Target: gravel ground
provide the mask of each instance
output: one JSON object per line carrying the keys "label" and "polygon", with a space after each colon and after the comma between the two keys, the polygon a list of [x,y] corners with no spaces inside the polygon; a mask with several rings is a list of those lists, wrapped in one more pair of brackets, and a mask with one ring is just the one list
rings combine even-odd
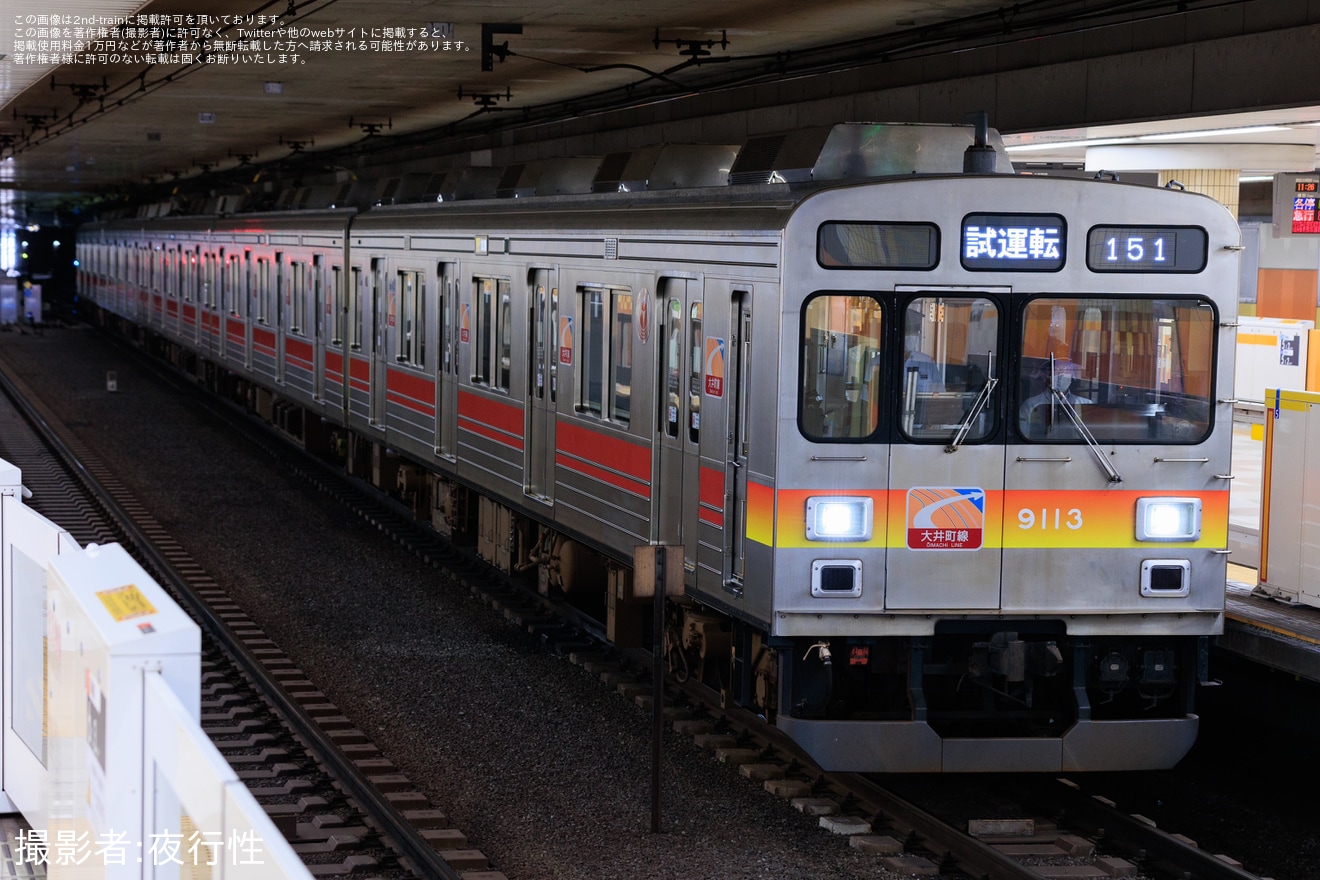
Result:
{"label": "gravel ground", "polygon": [[[650,716],[579,668],[540,649],[528,636],[464,593],[445,588],[434,572],[330,500],[283,474],[242,440],[141,371],[95,330],[48,329],[43,336],[0,333],[0,357],[57,412],[308,675],[492,861],[511,880],[810,878],[816,880],[888,877],[875,856],[863,854],[679,736],[666,735],[664,774],[664,834],[650,834]],[[105,391],[107,370],[118,371],[118,393]]]}

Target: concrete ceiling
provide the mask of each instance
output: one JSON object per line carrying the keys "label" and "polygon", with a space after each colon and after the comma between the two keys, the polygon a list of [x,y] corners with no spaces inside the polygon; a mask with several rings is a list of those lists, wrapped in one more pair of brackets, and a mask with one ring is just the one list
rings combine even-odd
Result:
{"label": "concrete ceiling", "polygon": [[[54,194],[66,200],[157,181],[187,180],[214,172],[283,160],[296,152],[321,153],[369,140],[412,144],[474,132],[498,132],[763,82],[836,73],[894,59],[920,59],[1043,34],[1074,34],[1124,21],[1162,21],[1190,7],[1236,7],[1279,0],[1123,0],[1103,4],[1084,0],[1037,0],[1009,6],[998,0],[837,0],[813,5],[764,0],[544,0],[153,0],[5,0],[0,45],[0,224]],[[90,18],[138,15],[213,32],[206,45],[156,45],[157,34],[110,31],[104,45],[87,46]],[[1059,134],[1032,132],[1011,143],[1085,140],[1098,132],[1080,129]],[[482,70],[482,23],[504,23],[492,40],[497,49],[490,71]],[[129,56],[129,60],[66,64],[60,55],[89,50]],[[1284,114],[1293,123],[1320,121],[1320,109],[1302,107]],[[1067,147],[1031,158],[1076,162]],[[251,29],[265,31],[257,46],[235,44]],[[62,34],[49,31],[52,14],[60,17]],[[1318,128],[1285,137],[1315,139]],[[1158,124],[1191,127],[1200,123],[1167,120]],[[279,31],[297,27],[296,41]]]}

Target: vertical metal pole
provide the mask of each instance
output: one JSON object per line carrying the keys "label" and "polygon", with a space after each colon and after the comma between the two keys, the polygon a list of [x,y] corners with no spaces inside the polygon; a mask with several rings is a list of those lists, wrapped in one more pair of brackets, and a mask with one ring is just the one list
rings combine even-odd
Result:
{"label": "vertical metal pole", "polygon": [[653,676],[652,680],[653,724],[652,822],[651,833],[660,833],[661,823],[661,770],[662,760],[664,681],[664,654],[663,645],[666,575],[665,563],[666,547],[655,546],[655,585],[653,619]]}

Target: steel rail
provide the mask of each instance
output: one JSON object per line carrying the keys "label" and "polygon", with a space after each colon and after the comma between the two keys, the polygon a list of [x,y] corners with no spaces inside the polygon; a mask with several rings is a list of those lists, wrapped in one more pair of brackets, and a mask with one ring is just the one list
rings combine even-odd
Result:
{"label": "steel rail", "polygon": [[419,876],[461,880],[461,875],[433,848],[417,834],[412,825],[328,738],[310,715],[267,675],[265,668],[244,643],[232,633],[215,612],[188,587],[189,579],[178,571],[107,488],[91,474],[86,465],[19,390],[7,374],[0,369],[0,390],[4,391],[41,436],[66,463],[96,501],[103,505],[141,554],[174,588],[174,592],[202,623],[209,635],[230,652],[237,664],[293,729],[316,760],[320,761],[372,819],[380,823],[382,832]]}

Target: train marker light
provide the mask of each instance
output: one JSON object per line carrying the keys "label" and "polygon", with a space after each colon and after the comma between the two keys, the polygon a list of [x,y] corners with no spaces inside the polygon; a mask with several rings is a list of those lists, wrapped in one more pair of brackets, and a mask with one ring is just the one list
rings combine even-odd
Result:
{"label": "train marker light", "polygon": [[1195,541],[1201,537],[1201,499],[1194,498],[1150,497],[1138,499],[1136,515],[1136,539],[1140,541]]}
{"label": "train marker light", "polygon": [[806,501],[806,538],[813,541],[868,541],[872,537],[874,501],[868,497],[842,496],[811,496]]}

